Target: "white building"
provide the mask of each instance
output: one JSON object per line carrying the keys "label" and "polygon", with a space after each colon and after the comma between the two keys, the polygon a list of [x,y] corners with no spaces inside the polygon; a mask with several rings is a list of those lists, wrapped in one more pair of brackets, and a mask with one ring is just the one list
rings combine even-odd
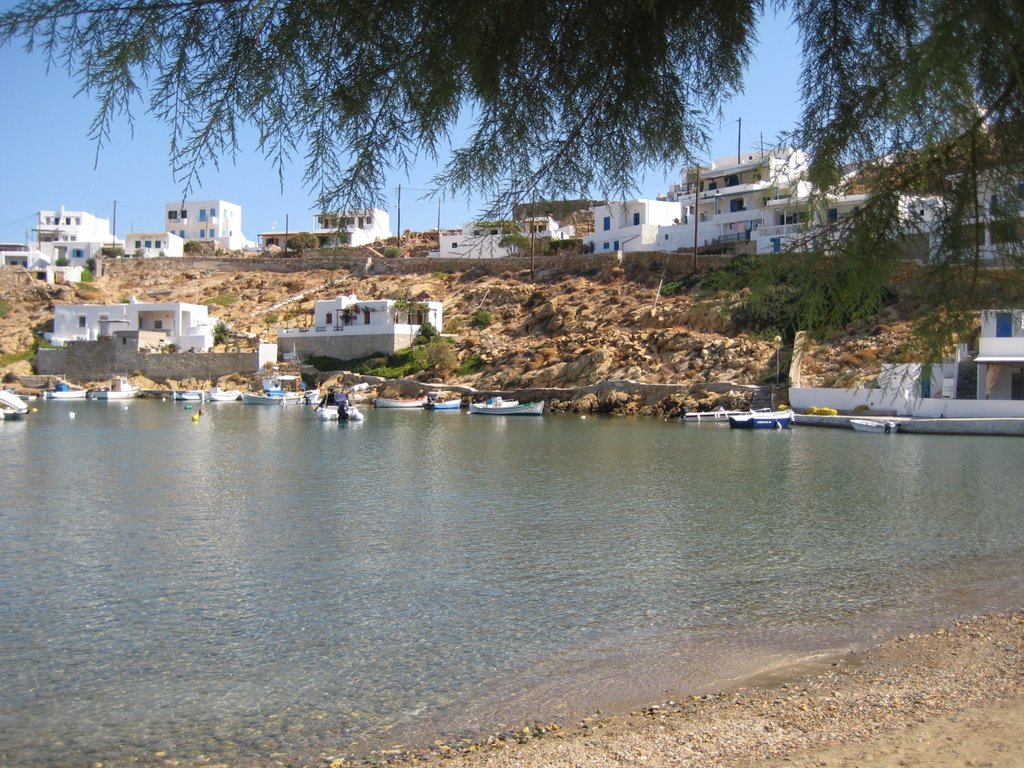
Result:
{"label": "white building", "polygon": [[56,306],[54,312],[54,330],[46,339],[57,346],[73,341],[92,341],[117,334],[126,345],[130,343],[140,349],[144,348],[161,349],[173,344],[177,351],[207,351],[213,347],[213,329],[216,321],[209,317],[207,305],[176,302],[164,303],[145,303],[134,302],[125,304],[100,305],[94,304]]}
{"label": "white building", "polygon": [[201,201],[174,202],[165,204],[164,221],[166,231],[175,234],[184,241],[212,242],[220,247],[230,250],[242,250],[255,246],[252,242],[246,239],[242,231],[242,209],[240,205],[221,200],[205,200]]}
{"label": "white building", "polygon": [[23,268],[30,271],[39,279],[49,284],[64,283],[80,283],[84,266],[54,266],[51,256],[29,246],[18,244],[0,244],[0,266],[14,266]]}
{"label": "white building", "polygon": [[323,355],[345,360],[354,359],[375,353],[390,354],[411,345],[423,324],[429,322],[437,331],[443,327],[443,304],[438,301],[398,301],[390,299],[360,300],[353,294],[314,302],[313,326],[299,329],[277,329],[278,344],[282,354],[302,358],[312,355]]}
{"label": "white building", "polygon": [[112,233],[109,220],[96,217],[86,211],[73,211],[62,208],[58,210],[44,210],[39,212],[37,230],[37,246],[39,250],[50,257],[52,263],[65,262],[71,266],[86,266],[89,259],[94,259],[100,256],[103,248],[123,246],[123,242]]}
{"label": "white building", "polygon": [[626,252],[672,250],[679,246],[669,246],[668,238],[663,238],[663,229],[681,225],[681,206],[677,201],[638,199],[627,202],[611,202],[593,207],[594,223],[594,233],[583,237],[584,249],[591,252]]}
{"label": "white building", "polygon": [[178,235],[171,232],[134,232],[126,234],[125,245],[126,256],[133,256],[139,258],[151,258],[160,257],[179,258],[184,255],[184,240]]}
{"label": "white building", "polygon": [[1024,400],[1024,310],[984,310],[981,314],[981,333],[979,339],[979,353],[975,360],[978,365],[978,391],[977,396],[979,400]]}
{"label": "white building", "polygon": [[392,237],[389,214],[381,209],[372,208],[330,213],[322,213],[315,216],[312,230],[297,229],[286,232],[273,231],[258,234],[260,248],[266,249],[272,246],[285,249],[288,238],[300,232],[309,232],[317,237],[321,248],[347,245],[355,247],[374,244]]}

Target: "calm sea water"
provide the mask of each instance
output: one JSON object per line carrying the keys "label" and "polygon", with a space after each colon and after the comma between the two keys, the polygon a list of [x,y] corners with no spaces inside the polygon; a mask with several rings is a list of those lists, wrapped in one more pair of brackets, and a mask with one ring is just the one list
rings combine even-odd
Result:
{"label": "calm sea water", "polygon": [[883,436],[807,428],[765,433],[627,418],[499,418],[453,413],[375,411],[360,424],[324,424],[309,409],[207,404],[198,423],[180,402],[41,403],[25,422],[0,422],[0,764],[14,767],[144,764],[166,757],[260,764],[275,759],[300,762],[507,728],[531,719],[564,719],[719,687],[758,671],[968,614],[1024,606],[1024,478],[1019,470],[1024,443],[1014,438]]}

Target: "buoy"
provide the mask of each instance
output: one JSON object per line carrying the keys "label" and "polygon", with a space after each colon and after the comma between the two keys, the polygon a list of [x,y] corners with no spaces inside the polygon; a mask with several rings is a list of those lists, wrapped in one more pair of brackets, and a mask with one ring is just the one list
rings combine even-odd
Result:
{"label": "buoy", "polygon": [[191,405],[185,405],[184,408],[184,410],[188,411],[193,410],[193,406]]}
{"label": "buoy", "polygon": [[38,408],[34,407],[31,410],[32,413],[38,413]]}
{"label": "buoy", "polygon": [[198,422],[199,420],[199,415],[197,414],[193,414],[192,417],[191,416],[193,422]]}
{"label": "buoy", "polygon": [[76,413],[74,411],[70,411],[68,415],[69,415],[69,418],[73,419],[76,417]]}

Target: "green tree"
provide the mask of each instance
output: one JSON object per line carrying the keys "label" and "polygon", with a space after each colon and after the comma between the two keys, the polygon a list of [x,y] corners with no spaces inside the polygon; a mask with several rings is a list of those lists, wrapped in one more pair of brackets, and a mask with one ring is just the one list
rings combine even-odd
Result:
{"label": "green tree", "polygon": [[204,245],[201,241],[189,240],[184,243],[183,248],[183,252],[188,255],[197,255],[203,253],[204,249]]}
{"label": "green tree", "polygon": [[501,247],[508,248],[514,254],[524,250],[528,250],[530,246],[530,238],[520,232],[516,231],[503,235],[498,242]]}
{"label": "green tree", "polygon": [[213,331],[213,341],[215,345],[226,345],[230,338],[230,330],[226,323],[222,320],[218,320],[215,325]]}
{"label": "green tree", "polygon": [[300,232],[290,236],[287,240],[286,244],[288,251],[296,251],[300,257],[306,249],[314,249],[319,248],[320,243],[316,235],[309,232]]}
{"label": "green tree", "polygon": [[[595,3],[573,0],[468,2],[464,0],[384,0],[367,5],[325,0],[166,0],[26,0],[0,15],[0,42],[37,47],[68,70],[100,103],[91,134],[103,146],[112,125],[141,104],[169,126],[173,165],[187,192],[205,164],[238,150],[238,125],[252,124],[262,138],[260,147],[279,168],[296,152],[307,158],[307,179],[322,211],[382,204],[388,171],[407,168],[419,156],[437,157],[459,124],[473,124],[472,132],[438,173],[437,187],[451,193],[497,190],[492,216],[525,199],[630,197],[648,171],[692,167],[705,155],[720,106],[740,88],[765,0]],[[995,193],[1017,219],[1024,167],[1024,17],[1018,3],[927,0],[896,2],[775,0],[773,10],[791,13],[802,40],[802,125],[785,140],[810,151],[810,175],[823,195],[855,190],[866,195],[857,220],[842,223],[808,259],[804,289],[817,291],[816,277],[838,260],[846,265],[850,291],[817,292],[809,317],[826,327],[869,293],[879,294],[906,251],[908,199],[927,198],[934,246],[918,296],[920,327],[936,351],[960,332],[972,308],[1024,297],[1022,241],[988,202]],[[1009,270],[993,278],[982,262],[992,231],[999,233],[994,247]],[[845,172],[852,164],[859,168],[854,187]]]}

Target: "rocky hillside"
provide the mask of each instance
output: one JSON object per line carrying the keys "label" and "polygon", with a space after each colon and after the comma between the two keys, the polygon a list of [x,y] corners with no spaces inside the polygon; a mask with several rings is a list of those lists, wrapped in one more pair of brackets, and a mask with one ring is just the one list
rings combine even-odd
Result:
{"label": "rocky hillside", "polygon": [[[212,315],[225,321],[232,331],[232,345],[246,346],[258,337],[273,339],[276,327],[309,325],[314,300],[351,293],[363,298],[431,299],[444,301],[445,328],[460,364],[475,356],[472,373],[444,375],[444,380],[484,389],[585,386],[611,380],[695,386],[713,382],[764,384],[786,379],[791,351],[783,346],[778,360],[776,339],[749,335],[736,328],[733,317],[743,295],[700,291],[700,287],[671,296],[659,296],[658,286],[665,273],[657,260],[629,259],[624,268],[613,261],[586,271],[563,269],[549,259],[531,280],[530,270],[501,272],[471,266],[461,272],[438,272],[438,263],[419,258],[389,263],[360,257],[301,265],[298,260],[256,261],[241,259],[108,261],[103,278],[75,286],[47,286],[17,267],[0,268],[0,373],[29,373],[28,362],[12,362],[12,357],[29,349],[42,332],[51,328],[53,307],[58,304],[139,301],[183,301],[210,304]],[[906,335],[905,324],[890,310],[885,322],[813,347],[803,360],[803,385],[846,385],[873,379],[881,362],[892,359]]]}

